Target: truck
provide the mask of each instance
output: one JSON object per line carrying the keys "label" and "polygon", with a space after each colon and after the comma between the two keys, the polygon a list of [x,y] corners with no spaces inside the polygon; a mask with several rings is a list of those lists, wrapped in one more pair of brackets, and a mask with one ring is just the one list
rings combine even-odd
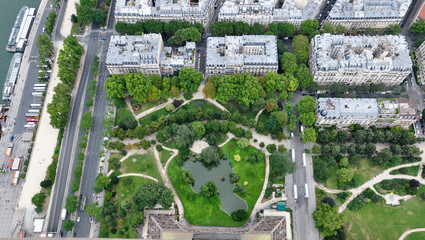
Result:
{"label": "truck", "polygon": [[303,167],[306,167],[306,154],[304,153],[303,152],[302,157]]}
{"label": "truck", "polygon": [[12,154],[13,146],[13,142],[11,142],[6,149],[5,154],[6,156],[10,156]]}
{"label": "truck", "polygon": [[308,184],[306,183],[304,187],[304,194],[305,198],[308,198],[309,194],[308,193]]}
{"label": "truck", "polygon": [[62,209],[61,214],[61,219],[64,221],[66,219],[67,213],[66,209],[64,209],[66,208]]}
{"label": "truck", "polygon": [[292,162],[295,162],[295,150],[293,149],[291,149],[292,157]]}
{"label": "truck", "polygon": [[297,189],[297,185],[294,185],[294,198],[296,201],[298,196]]}
{"label": "truck", "polygon": [[82,196],[82,198],[80,204],[80,210],[83,211],[85,210],[86,203],[87,197],[86,196]]}

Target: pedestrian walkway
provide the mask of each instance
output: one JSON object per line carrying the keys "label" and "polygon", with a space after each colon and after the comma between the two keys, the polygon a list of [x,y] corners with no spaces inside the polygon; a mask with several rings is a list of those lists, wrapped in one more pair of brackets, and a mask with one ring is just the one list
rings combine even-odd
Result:
{"label": "pedestrian walkway", "polygon": [[425,228],[415,228],[417,229],[412,229],[407,231],[403,233],[401,237],[400,236],[399,240],[404,240],[409,234],[417,232],[425,232]]}
{"label": "pedestrian walkway", "polygon": [[133,176],[137,177],[141,177],[153,180],[153,181],[158,182],[158,179],[155,178],[148,175],[136,173],[125,173],[127,174],[122,174],[118,176],[117,177],[119,178]]}

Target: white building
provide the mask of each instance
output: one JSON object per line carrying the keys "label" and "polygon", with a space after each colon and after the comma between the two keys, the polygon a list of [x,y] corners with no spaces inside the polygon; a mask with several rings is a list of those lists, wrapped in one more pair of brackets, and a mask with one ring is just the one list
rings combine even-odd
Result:
{"label": "white building", "polygon": [[188,21],[192,23],[198,22],[206,26],[210,21],[214,12],[214,5],[217,0],[200,0],[198,1],[184,0],[121,0],[116,0],[115,10],[115,14],[114,16],[117,22],[121,22],[134,23],[138,21],[144,21],[150,19],[168,22],[172,20],[183,21]]}
{"label": "white building", "polygon": [[317,35],[311,40],[309,64],[311,73],[314,77],[314,80],[319,84],[345,83],[349,85],[372,84],[383,83],[387,85],[393,85],[401,83],[408,75],[412,69],[412,64],[406,40],[404,36],[396,36],[392,35],[380,36],[349,36],[324,34],[322,35]]}
{"label": "white building", "polygon": [[186,67],[190,68],[194,68],[196,60],[195,58],[196,44],[193,42],[187,42],[185,46],[179,47],[175,49],[171,47],[164,47],[161,53],[160,58],[160,68],[162,74],[171,74],[176,71],[177,71]]}
{"label": "white building", "polygon": [[416,56],[418,64],[419,69],[418,74],[418,80],[420,80],[420,82],[424,83],[425,77],[425,43],[424,41],[416,50]]}
{"label": "white building", "polygon": [[361,99],[349,98],[318,98],[316,106],[316,125],[323,126],[330,126],[335,125],[340,128],[348,127],[353,124],[358,124],[365,127],[373,125],[380,127],[390,127],[399,126],[407,129],[413,123],[418,120],[419,116],[418,112],[412,101],[404,98],[396,99],[381,99],[365,98]]}
{"label": "white building", "polygon": [[106,61],[107,68],[110,74],[123,74],[131,72],[140,72],[146,75],[157,74],[170,74],[185,67],[194,68],[195,64],[195,42],[187,42],[185,46],[174,49],[171,47],[164,47],[162,37],[160,34],[145,34],[140,36],[112,36],[109,45]]}
{"label": "white building", "polygon": [[412,1],[413,0],[337,0],[325,21],[330,23],[334,26],[341,25],[348,29],[356,28],[360,29],[365,28],[385,28],[393,24],[400,24],[408,9]]}
{"label": "white building", "polygon": [[245,22],[251,25],[258,23],[265,25],[267,25],[273,22],[288,22],[293,24],[298,27],[302,21],[309,19],[313,19],[318,15],[325,0],[285,0],[280,8],[280,2],[276,0],[226,0],[220,9],[218,16],[218,21],[226,21],[233,22],[240,21]]}
{"label": "white building", "polygon": [[276,38],[275,36],[262,35],[245,35],[243,36],[209,37],[207,41],[206,72],[206,76],[217,75],[222,75],[248,72],[254,75],[264,75],[268,72],[277,72],[278,68],[278,58]]}

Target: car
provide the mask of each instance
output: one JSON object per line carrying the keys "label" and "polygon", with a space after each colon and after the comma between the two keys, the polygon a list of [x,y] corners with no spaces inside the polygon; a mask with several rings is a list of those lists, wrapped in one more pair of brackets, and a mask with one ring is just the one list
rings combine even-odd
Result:
{"label": "car", "polygon": [[62,236],[63,238],[63,234],[62,230],[59,234],[60,239]]}
{"label": "car", "polygon": [[73,235],[73,237],[76,237],[76,232],[74,232]]}
{"label": "car", "polygon": [[79,197],[80,200],[82,198],[82,194],[80,194]]}
{"label": "car", "polygon": [[288,40],[289,38],[288,37],[284,37],[284,40]]}
{"label": "car", "polygon": [[42,29],[43,33],[45,32],[45,28],[44,25]]}
{"label": "car", "polygon": [[416,133],[419,134],[419,130],[416,130]]}
{"label": "car", "polygon": [[80,217],[77,217],[77,220],[75,221],[80,222]]}
{"label": "car", "polygon": [[102,38],[103,41],[107,40],[105,39],[107,38]]}

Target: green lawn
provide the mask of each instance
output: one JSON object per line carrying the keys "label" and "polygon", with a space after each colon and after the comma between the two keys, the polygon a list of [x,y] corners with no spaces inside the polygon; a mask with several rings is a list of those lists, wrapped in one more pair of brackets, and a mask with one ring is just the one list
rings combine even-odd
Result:
{"label": "green lawn", "polygon": [[[363,184],[377,175],[381,172],[387,168],[385,167],[372,165],[374,164],[369,160],[371,159],[362,159],[358,165],[359,166],[354,166],[350,165],[349,168],[354,171],[354,177],[359,185]],[[330,170],[329,177],[327,181],[327,182],[323,184],[328,188],[333,189],[338,189],[338,181],[336,171],[338,170],[336,166],[335,168],[331,169]]]}
{"label": "green lawn", "polygon": [[414,232],[416,233],[412,233],[408,235],[405,239],[406,240],[424,240],[425,238],[425,232]]}
{"label": "green lawn", "polygon": [[123,173],[140,173],[148,175],[157,179],[162,182],[162,179],[157,167],[155,158],[153,152],[148,152],[148,153],[141,155],[133,155],[129,157],[122,162],[121,167]]}
{"label": "green lawn", "polygon": [[[351,211],[347,209],[344,213],[348,218],[350,223],[347,227],[347,239],[362,239],[385,240],[395,240],[399,238],[402,233],[410,229],[424,227],[424,220],[425,212],[424,201],[420,200],[419,197],[415,197],[405,202],[404,202],[402,207],[396,208],[383,207],[383,203],[370,203],[356,211]],[[419,192],[425,192],[425,186],[421,186]]]}
{"label": "green lawn", "polygon": [[171,151],[170,151],[163,149],[160,153],[159,151],[160,160],[163,166],[165,166],[166,163],[168,159],[172,156],[173,152]]}
{"label": "green lawn", "polygon": [[[241,226],[246,222],[237,222],[231,219],[229,215],[220,209],[220,199],[217,197],[211,201],[198,194],[194,193],[192,189],[188,184],[184,184],[181,178],[183,169],[177,165],[177,160],[172,160],[168,169],[168,175],[185,208],[185,217],[191,224],[198,225],[229,226]],[[250,146],[242,150],[237,147],[235,138],[226,144],[223,148],[224,151],[229,153],[234,173],[238,174],[240,177],[239,183],[243,186],[247,193],[246,197],[241,197],[247,202],[249,214],[251,212],[261,192],[265,175],[265,160],[258,163],[251,164],[243,160],[254,152],[261,152],[255,148]],[[239,162],[234,161],[233,157],[235,154],[239,154],[242,160]],[[194,194],[198,197],[194,200],[188,200],[188,194]],[[242,184],[246,181],[247,185]]]}
{"label": "green lawn", "polygon": [[223,111],[214,105],[205,100],[200,99],[198,100],[194,100],[189,103],[179,107],[186,110],[197,109],[201,108],[204,112],[205,111],[208,109],[212,109],[214,113],[220,113]]}
{"label": "green lawn", "polygon": [[[236,144],[237,140],[236,139],[232,139],[222,148],[224,152],[228,152],[232,167],[234,172],[240,176],[239,185],[243,186],[247,193],[246,197],[239,196],[247,202],[248,207],[248,211],[251,212],[261,192],[265,178],[265,160],[259,162],[254,164],[249,163],[245,161],[252,153],[256,152],[261,154],[264,160],[264,154],[259,150],[251,146],[244,149],[240,149]],[[234,160],[234,155],[240,155],[241,161],[238,162]],[[245,182],[248,182],[248,185],[244,185]]]}
{"label": "green lawn", "polygon": [[162,108],[139,119],[139,121],[142,126],[151,124],[153,122],[157,120],[162,116],[164,116],[168,115],[169,112],[164,109],[166,108]]}
{"label": "green lawn", "polygon": [[[132,177],[126,177],[120,178],[120,183],[114,187],[115,193],[116,191],[118,209],[121,202],[126,200],[130,202],[134,202],[132,198],[134,194],[138,187],[144,184],[149,182],[153,182],[152,180],[140,177],[136,177],[130,176]],[[113,234],[109,231],[109,238],[137,238],[138,236],[136,232],[135,228],[134,228],[128,224],[127,217],[123,218],[118,218],[117,222],[118,224],[117,229],[117,233]],[[119,232],[122,230],[124,234],[120,236]],[[101,227],[105,227],[103,223]]]}
{"label": "green lawn", "polygon": [[[337,207],[341,206],[344,202],[344,201],[338,198],[337,199],[337,194],[328,193],[318,188],[315,188],[315,192],[316,200],[317,205],[320,205],[319,204],[323,198],[328,197],[330,197],[335,200],[335,206]],[[347,198],[348,199],[351,194],[350,192]]]}
{"label": "green lawn", "polygon": [[[138,114],[143,112],[154,107],[159,105],[165,102],[165,101],[161,99],[161,100],[156,101],[152,102],[148,102],[144,103],[141,104],[141,108],[139,110],[135,111],[134,110],[135,115],[139,115]],[[132,105],[134,104],[138,104],[134,101],[131,101]]]}
{"label": "green lawn", "polygon": [[124,116],[129,116],[133,118],[134,118],[132,113],[131,112],[128,108],[127,105],[124,105],[124,107],[117,108],[115,120],[115,125],[119,125],[118,124]]}
{"label": "green lawn", "polygon": [[408,167],[391,171],[390,174],[393,175],[403,174],[406,175],[415,176],[417,175],[419,170],[419,166],[410,166],[412,167]]}

